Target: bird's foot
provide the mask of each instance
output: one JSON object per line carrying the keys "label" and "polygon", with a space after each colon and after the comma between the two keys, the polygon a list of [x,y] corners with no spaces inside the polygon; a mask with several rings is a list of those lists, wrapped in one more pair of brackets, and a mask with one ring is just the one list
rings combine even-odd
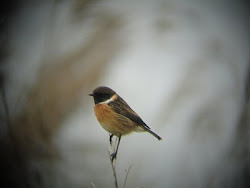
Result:
{"label": "bird's foot", "polygon": [[115,158],[116,160],[117,154],[118,153],[114,153],[110,155],[112,163],[114,160]]}

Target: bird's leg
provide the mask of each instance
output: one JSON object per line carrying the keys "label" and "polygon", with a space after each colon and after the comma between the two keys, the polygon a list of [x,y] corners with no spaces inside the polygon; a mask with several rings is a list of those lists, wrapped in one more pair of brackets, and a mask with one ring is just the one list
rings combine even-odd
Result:
{"label": "bird's leg", "polygon": [[112,137],[115,135],[111,134],[108,136],[110,136],[109,139],[110,144],[112,147]]}
{"label": "bird's leg", "polygon": [[121,136],[119,136],[118,139],[117,147],[116,148],[115,153],[111,154],[111,157],[112,163],[115,158],[116,160],[117,155],[120,142],[121,138]]}

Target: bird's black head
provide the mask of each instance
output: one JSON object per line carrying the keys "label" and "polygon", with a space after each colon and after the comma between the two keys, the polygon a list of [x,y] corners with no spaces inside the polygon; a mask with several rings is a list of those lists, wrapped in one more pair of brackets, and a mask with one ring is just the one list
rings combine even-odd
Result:
{"label": "bird's black head", "polygon": [[97,104],[105,101],[109,99],[115,94],[116,94],[113,90],[107,87],[106,87],[103,86],[99,87],[95,89],[94,89],[92,94],[89,94],[89,95],[94,97],[95,104]]}

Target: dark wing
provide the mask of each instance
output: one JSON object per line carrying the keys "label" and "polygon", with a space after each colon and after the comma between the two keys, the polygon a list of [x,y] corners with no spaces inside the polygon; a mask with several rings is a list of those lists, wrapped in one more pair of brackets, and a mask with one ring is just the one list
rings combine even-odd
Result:
{"label": "dark wing", "polygon": [[122,115],[128,118],[134,122],[147,128],[148,129],[150,129],[143,121],[129,106],[119,95],[115,101],[111,101],[108,105],[117,113]]}

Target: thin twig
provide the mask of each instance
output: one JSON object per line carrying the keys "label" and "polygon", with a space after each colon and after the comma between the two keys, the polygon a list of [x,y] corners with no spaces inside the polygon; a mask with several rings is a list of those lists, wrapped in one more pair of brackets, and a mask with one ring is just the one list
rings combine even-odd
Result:
{"label": "thin twig", "polygon": [[91,182],[91,186],[94,188],[97,188],[93,182]]}
{"label": "thin twig", "polygon": [[115,142],[116,143],[112,144],[113,142],[112,138],[111,136],[110,146],[108,150],[110,160],[112,168],[114,179],[115,188],[118,188],[118,183],[116,173],[115,166],[116,168],[116,158],[113,159],[112,154],[113,154],[117,144],[118,138],[117,140],[117,136]]}
{"label": "thin twig", "polygon": [[115,165],[115,159],[113,162],[112,159],[110,151],[108,151],[111,164],[113,172],[114,180],[115,188],[118,188],[118,183],[116,174]]}
{"label": "thin twig", "polygon": [[123,188],[125,188],[128,176],[129,172],[132,167],[132,165],[129,166],[131,167],[127,168],[129,169],[124,171],[126,171],[126,175]]}

